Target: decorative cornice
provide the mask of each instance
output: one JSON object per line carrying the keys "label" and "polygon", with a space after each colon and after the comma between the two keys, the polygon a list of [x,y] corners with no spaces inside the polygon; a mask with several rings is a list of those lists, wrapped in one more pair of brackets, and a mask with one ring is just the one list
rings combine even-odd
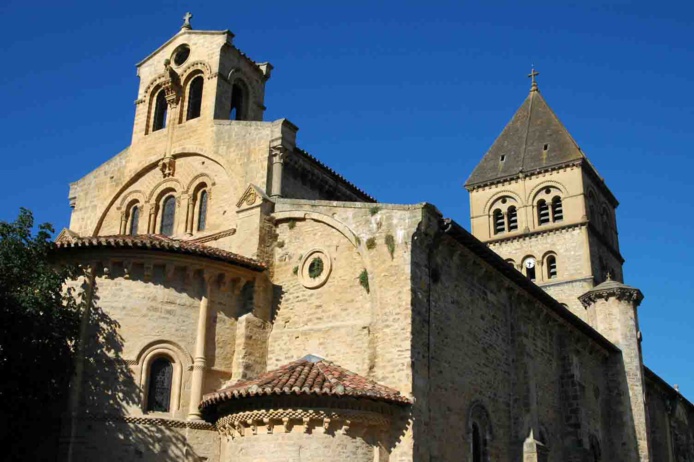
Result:
{"label": "decorative cornice", "polygon": [[512,175],[476,184],[464,185],[469,192],[501,184],[510,184],[521,179],[526,179],[552,172],[560,170],[573,168],[579,166],[583,163],[582,159],[566,162],[543,168],[529,171],[522,171]]}
{"label": "decorative cornice", "polygon": [[520,233],[484,241],[487,245],[491,247],[498,244],[529,239],[544,235],[552,234],[556,234],[569,231],[573,229],[580,228],[585,226],[589,223],[586,221],[582,221],[576,223],[560,225],[526,232],[521,231]]}
{"label": "decorative cornice", "polygon": [[196,430],[200,430],[215,431],[216,429],[214,425],[204,421],[191,421],[185,420],[164,418],[145,416],[125,416],[105,414],[99,415],[86,415],[82,419],[90,421],[113,422],[121,422],[129,424],[143,425],[147,425],[172,428],[188,428]]}
{"label": "decorative cornice", "polygon": [[620,301],[625,301],[632,304],[637,308],[643,299],[643,295],[639,289],[626,286],[615,286],[602,288],[598,287],[580,296],[579,299],[585,308],[587,308],[602,298],[606,301],[613,297]]}
{"label": "decorative cornice", "polygon": [[215,425],[220,434],[233,438],[257,435],[260,428],[264,434],[301,432],[308,433],[315,429],[319,429],[323,432],[347,431],[352,426],[387,428],[391,420],[389,416],[367,411],[323,409],[296,409],[259,410],[240,412],[228,415],[218,419]]}
{"label": "decorative cornice", "polygon": [[232,228],[212,234],[198,238],[190,240],[189,242],[200,244],[209,242],[213,241],[236,234],[236,228]]}

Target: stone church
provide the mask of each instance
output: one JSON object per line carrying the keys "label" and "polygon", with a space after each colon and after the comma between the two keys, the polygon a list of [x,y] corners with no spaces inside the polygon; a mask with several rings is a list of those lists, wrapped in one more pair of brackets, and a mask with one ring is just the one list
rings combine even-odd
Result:
{"label": "stone church", "polygon": [[[532,74],[531,91],[465,183],[471,199],[471,233],[429,204],[402,205],[381,203],[297,145],[297,127],[288,120],[264,121],[264,93],[273,65],[254,61],[235,46],[231,31],[194,30],[187,14],[181,30],[137,65],[139,80],[131,145],[70,187],[71,222],[55,241],[58,257],[86,268],[78,296],[107,315],[119,333],[104,364],[81,348],[60,449],[66,460],[258,462],[377,461],[636,461],[673,462],[694,461],[694,406],[643,364],[638,313],[643,294],[624,283],[615,214],[619,201],[545,101]],[[101,336],[84,328],[83,345]]]}

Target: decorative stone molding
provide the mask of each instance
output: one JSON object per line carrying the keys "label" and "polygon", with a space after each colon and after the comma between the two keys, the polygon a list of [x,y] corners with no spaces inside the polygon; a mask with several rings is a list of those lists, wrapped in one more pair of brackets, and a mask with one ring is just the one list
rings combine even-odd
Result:
{"label": "decorative stone molding", "polygon": [[214,425],[204,421],[191,421],[145,416],[124,416],[103,414],[101,415],[88,415],[83,420],[106,422],[119,422],[138,425],[148,425],[172,428],[187,428],[195,430],[217,431]]}
{"label": "decorative stone molding", "polygon": [[626,286],[615,286],[611,287],[607,287],[600,289],[600,286],[579,297],[580,301],[585,308],[587,308],[602,298],[606,301],[613,297],[620,301],[625,301],[634,305],[637,308],[643,299],[643,295],[639,289]]}
{"label": "decorative stone molding", "polygon": [[221,435],[233,438],[257,435],[259,427],[265,430],[260,433],[273,434],[275,426],[283,428],[279,433],[310,433],[315,430],[323,432],[344,432],[353,427],[373,427],[386,428],[392,420],[387,416],[373,412],[352,410],[312,409],[277,409],[275,410],[259,410],[240,412],[228,415],[219,419],[215,425]]}
{"label": "decorative stone molding", "polygon": [[165,156],[159,163],[159,168],[164,178],[169,178],[174,176],[175,172],[175,168],[176,162],[174,158],[170,156]]}

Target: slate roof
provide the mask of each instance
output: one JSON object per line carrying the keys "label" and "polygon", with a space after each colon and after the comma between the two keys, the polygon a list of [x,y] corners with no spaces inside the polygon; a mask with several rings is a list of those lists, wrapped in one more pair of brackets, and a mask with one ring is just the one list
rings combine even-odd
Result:
{"label": "slate roof", "polygon": [[161,235],[148,234],[131,236],[127,235],[113,235],[89,237],[81,237],[68,230],[62,230],[55,243],[55,249],[62,250],[96,248],[127,249],[140,249],[185,254],[209,258],[215,260],[230,263],[260,272],[266,269],[265,265],[259,261],[217,248],[193,242],[174,239]]}
{"label": "slate roof", "polygon": [[[468,189],[477,185],[514,176],[521,172],[529,172],[585,159],[587,159],[567,130],[547,104],[537,88],[533,87],[530,93],[507,125],[469,177],[465,185]],[[544,149],[546,144],[548,149]]]}
{"label": "slate roof", "polygon": [[404,396],[398,391],[375,382],[343,368],[332,362],[314,355],[309,355],[266,373],[255,379],[246,381],[240,381],[216,392],[204,395],[199,409],[203,409],[224,402],[239,399],[259,396],[304,395],[312,395],[361,398],[397,404],[410,404],[411,400]]}

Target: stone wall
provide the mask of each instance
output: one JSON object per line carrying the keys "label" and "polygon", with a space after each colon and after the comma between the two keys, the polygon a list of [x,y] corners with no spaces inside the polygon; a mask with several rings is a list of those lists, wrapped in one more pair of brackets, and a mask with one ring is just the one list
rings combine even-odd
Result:
{"label": "stone wall", "polygon": [[425,414],[426,425],[415,426],[416,453],[424,460],[453,460],[471,453],[471,411],[474,406],[484,406],[491,420],[491,435],[488,446],[490,460],[511,461],[522,457],[524,440],[532,429],[536,438],[544,440],[549,450],[549,461],[579,460],[590,447],[591,438],[609,446],[609,426],[610,392],[606,378],[608,351],[536,300],[509,282],[497,271],[450,237],[438,235],[432,231],[429,239],[422,239],[418,245],[433,246],[425,261],[413,261],[413,266],[427,265],[429,274],[419,272],[412,289],[429,288],[416,301],[420,306],[415,308],[426,320],[426,327],[420,327],[413,341],[414,349],[424,349],[424,355],[413,350],[413,356],[428,362],[428,367],[419,368],[423,384],[416,391],[414,415]]}

